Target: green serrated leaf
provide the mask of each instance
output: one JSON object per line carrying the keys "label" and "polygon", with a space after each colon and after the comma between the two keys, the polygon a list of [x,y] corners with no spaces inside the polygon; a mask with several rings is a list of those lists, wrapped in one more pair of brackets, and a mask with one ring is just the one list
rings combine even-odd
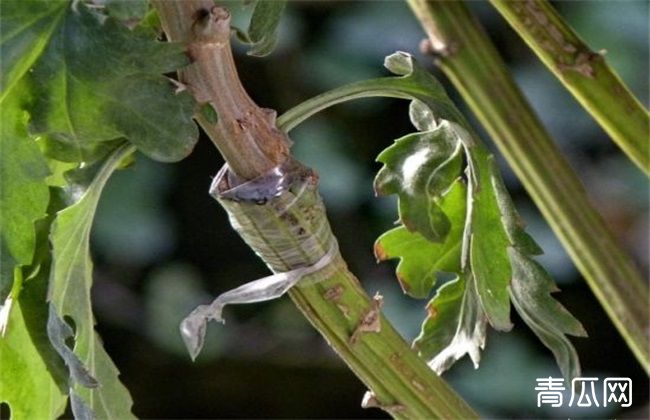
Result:
{"label": "green serrated leaf", "polygon": [[501,212],[503,220],[503,226],[512,244],[526,254],[531,255],[541,255],[543,251],[530,235],[527,234],[524,229],[524,223],[515,208],[508,192],[503,182],[502,178],[493,158],[490,163],[491,180],[492,187],[495,192],[497,203]]}
{"label": "green serrated leaf", "polygon": [[[251,43],[251,49],[246,54],[261,57],[270,54],[273,50],[277,41],[277,33],[283,11],[286,5],[286,0],[258,0],[255,5],[246,37],[249,43]],[[245,38],[240,35],[240,39]]]}
{"label": "green serrated leaf", "polygon": [[[0,336],[0,364],[2,371],[0,378],[0,401],[9,404],[13,418],[20,419],[58,418],[63,412],[65,408],[67,388],[65,367],[50,344],[46,331],[47,315],[46,297],[48,285],[49,269],[49,246],[47,242],[47,233],[50,223],[50,219],[42,219],[37,224],[37,247],[34,258],[35,262],[31,267],[17,270],[17,274],[22,277],[22,270],[31,274],[22,282],[21,290],[12,290],[12,296],[5,301],[3,310],[12,305],[12,310],[8,312],[9,318],[5,326],[4,334]],[[56,207],[57,203],[52,203],[52,208]],[[0,319],[0,325],[5,320]]]}
{"label": "green serrated leaf", "polygon": [[[403,225],[382,235],[375,246],[378,259],[401,258],[397,273],[405,291],[417,297],[427,296],[435,282],[435,272],[449,270],[458,274],[458,279],[441,287],[429,306],[429,313],[416,344],[424,356],[433,358],[430,364],[441,372],[466,353],[478,364],[479,350],[484,344],[486,321],[499,330],[511,330],[510,303],[511,297],[519,312],[528,311],[523,317],[531,327],[554,352],[564,372],[575,372],[575,350],[561,332],[549,333],[546,326],[540,327],[533,308],[536,302],[547,307],[542,310],[544,322],[556,321],[565,326],[564,332],[580,333],[575,320],[550,298],[541,274],[514,280],[512,275],[521,277],[523,263],[513,261],[509,253],[515,250],[525,257],[541,253],[541,249],[527,234],[506,190],[492,156],[448,97],[439,82],[406,53],[398,52],[386,57],[384,64],[392,73],[402,76],[376,79],[353,83],[320,95],[290,110],[278,119],[278,126],[288,131],[312,115],[330,106],[357,98],[384,96],[411,100],[410,118],[420,132],[402,138],[381,154],[379,160],[386,163],[375,180],[376,191],[387,194],[399,193],[399,210]],[[423,180],[438,170],[441,175],[440,180],[448,180],[459,174],[462,158],[447,166],[447,161],[440,158],[430,164],[423,156],[430,152],[417,142],[444,126],[449,132],[447,136],[463,149],[466,166],[464,173],[468,185],[467,200],[463,205],[467,212],[459,239],[460,217],[457,209],[445,208],[439,196],[447,181],[433,184],[434,188],[422,188]],[[449,235],[442,244],[432,242],[445,223],[443,217],[452,223]],[[534,282],[516,296],[512,290],[515,282]],[[450,243],[461,242],[457,251],[439,256]]]}
{"label": "green serrated leaf", "polygon": [[493,157],[489,154],[477,154],[473,169],[478,173],[476,191],[472,196],[472,212],[470,258],[470,263],[475,279],[480,302],[491,325],[497,330],[508,331],[513,327],[510,319],[510,303],[508,289],[512,274],[507,250],[511,244],[503,225],[502,216],[492,181],[494,168],[492,164]]}
{"label": "green serrated leaf", "polygon": [[449,124],[445,122],[431,131],[414,133],[396,140],[394,144],[383,151],[376,160],[385,164],[375,177],[374,188],[379,195],[398,194],[400,222],[411,232],[418,232],[430,241],[437,242],[443,241],[451,226],[447,217],[438,204],[440,197],[460,174],[462,161],[461,144]]}
{"label": "green serrated leaf", "polygon": [[525,322],[543,343],[551,350],[564,377],[569,380],[580,376],[580,364],[576,350],[566,336],[568,334],[580,337],[587,337],[586,332],[579,321],[572,316],[561,304],[552,297],[551,293],[559,291],[550,277],[540,265],[515,248],[510,248],[509,253],[513,269],[513,279],[510,288],[510,293],[514,307]]}
{"label": "green serrated leaf", "polygon": [[421,333],[414,342],[414,346],[422,356],[430,360],[429,365],[439,374],[445,371],[456,361],[468,353],[476,368],[480,361],[480,350],[484,348],[486,335],[486,318],[480,306],[472,277],[464,275],[442,286],[427,307],[428,315],[423,324]]}
{"label": "green serrated leaf", "polygon": [[[31,130],[35,133],[78,149],[81,155],[87,149],[92,149],[96,143],[126,138],[151,158],[162,161],[174,161],[182,159],[192,150],[197,138],[196,128],[191,119],[194,108],[193,100],[187,91],[176,96],[171,85],[161,74],[175,70],[188,62],[181,45],[154,41],[149,30],[130,30],[113,18],[105,18],[91,12],[80,2],[74,7],[66,7],[57,27],[53,30],[50,42],[28,76],[33,100],[28,109],[32,115]],[[28,15],[19,15],[18,19],[28,20]]]}
{"label": "green serrated leaf", "polygon": [[436,281],[436,274],[440,272],[457,273],[461,271],[461,260],[462,242],[465,220],[467,190],[463,182],[458,180],[442,198],[440,203],[442,211],[450,217],[451,229],[444,242],[440,243],[431,242],[418,233],[409,231],[403,226],[390,230],[379,237],[375,244],[375,254],[379,261],[394,258],[401,258],[396,270],[396,275],[404,291],[415,298],[425,298],[429,296]]}
{"label": "green serrated leaf", "polygon": [[18,265],[31,265],[35,247],[35,221],[45,216],[49,198],[49,193],[45,180],[49,173],[47,163],[41,153],[37,144],[28,136],[26,126],[26,115],[21,109],[18,95],[10,95],[0,102],[0,271],[0,301],[5,298],[11,287],[14,268]]}
{"label": "green serrated leaf", "polygon": [[[128,392],[118,380],[118,371],[103,348],[100,340],[94,330],[94,318],[92,313],[90,293],[92,282],[92,265],[89,249],[89,239],[93,218],[102,189],[112,173],[124,158],[133,152],[134,147],[125,145],[119,148],[103,165],[88,188],[75,204],[59,212],[52,227],[51,238],[53,253],[53,265],[50,283],[50,308],[52,312],[48,321],[48,331],[50,339],[69,367],[73,367],[71,374],[74,385],[74,390],[98,418],[120,419],[133,417],[130,411],[132,402]],[[67,337],[66,327],[74,331],[74,356],[60,347]],[[79,378],[86,378],[80,382],[92,386],[93,381],[87,378],[95,379],[100,386],[92,388],[83,387],[79,382]],[[73,325],[65,324],[65,319],[71,319]]]}

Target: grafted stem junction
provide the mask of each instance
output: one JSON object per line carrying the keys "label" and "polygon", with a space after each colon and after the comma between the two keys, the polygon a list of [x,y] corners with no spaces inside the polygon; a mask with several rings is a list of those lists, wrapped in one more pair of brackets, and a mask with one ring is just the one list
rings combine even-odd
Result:
{"label": "grafted stem junction", "polygon": [[[317,189],[317,176],[313,171],[298,164],[286,172],[287,178],[280,189],[247,192],[243,195],[231,194],[233,189],[278,170],[290,159],[286,135],[275,127],[275,113],[257,107],[242,88],[233,63],[229,42],[228,13],[223,9],[214,7],[211,0],[173,1],[155,0],[154,4],[160,15],[164,29],[171,41],[186,42],[193,63],[179,75],[200,104],[208,104],[217,114],[217,121],[208,113],[198,113],[197,119],[226,159],[228,175],[212,191],[227,211],[233,226],[274,272],[285,272],[313,264],[335,243]],[[380,407],[396,418],[473,418],[478,417],[467,404],[433,372],[399,335],[379,310],[379,299],[370,299],[337,251],[331,263],[324,269],[310,275],[289,291],[289,295],[305,316],[370,390],[364,401],[364,405]]]}

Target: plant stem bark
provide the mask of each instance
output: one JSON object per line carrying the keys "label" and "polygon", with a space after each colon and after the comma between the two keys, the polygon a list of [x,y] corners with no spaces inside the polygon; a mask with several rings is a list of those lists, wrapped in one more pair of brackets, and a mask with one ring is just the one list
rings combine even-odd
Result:
{"label": "plant stem bark", "polygon": [[539,121],[513,80],[500,56],[479,24],[462,2],[446,1],[407,0],[428,36],[427,49],[437,57],[435,62],[450,79],[485,127],[567,250],[599,301],[646,371],[650,373],[650,355],[648,345],[649,298],[647,285],[628,255],[623,252],[599,215],[592,206],[580,181]]}
{"label": "plant stem bark", "polygon": [[[289,293],[296,305],[325,338],[331,346],[371,391],[364,400],[365,406],[377,406],[397,418],[474,418],[478,415],[440,378],[425,363],[409,346],[381,314],[378,300],[369,298],[354,275],[348,269],[339,254],[327,278],[313,284],[302,284],[291,289]],[[197,119],[221,152],[232,170],[241,178],[250,179],[260,176],[286,160],[289,155],[286,135],[275,127],[275,113],[258,108],[242,88],[235,70],[229,44],[229,21],[226,10],[215,6],[211,0],[173,1],[153,0],[169,39],[186,43],[193,63],[180,73],[181,82],[185,83],[200,104],[208,104],[217,112],[218,121],[205,115],[198,115]],[[264,221],[277,227],[268,238],[262,229],[253,242],[272,249],[274,240],[285,243],[299,242],[295,235],[295,223],[301,223],[301,213],[288,218],[288,209],[279,209],[262,204],[263,210],[269,212]],[[270,263],[274,271],[287,271],[296,267],[280,267]]]}
{"label": "plant stem bark", "polygon": [[593,52],[568,25],[548,1],[539,0],[514,1],[510,0],[491,0],[492,4],[544,63],[593,117],[635,164],[647,173],[650,171],[650,120],[648,112],[629,90],[613,69],[608,66],[602,53]]}
{"label": "plant stem bark", "polygon": [[212,140],[234,172],[243,179],[251,179],[282,163],[289,154],[289,142],[284,133],[275,127],[275,111],[257,106],[242,87],[234,63],[230,46],[230,15],[226,9],[215,8],[212,0],[191,1],[159,0],[153,2],[159,12],[163,29],[172,41],[185,43],[192,63],[179,73],[180,81],[186,85],[202,108],[195,117],[201,126]]}

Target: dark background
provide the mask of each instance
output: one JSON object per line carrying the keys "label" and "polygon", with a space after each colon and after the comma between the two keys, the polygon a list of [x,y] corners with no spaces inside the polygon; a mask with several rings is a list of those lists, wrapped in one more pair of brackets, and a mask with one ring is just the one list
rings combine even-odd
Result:
{"label": "dark background", "polygon": [[[267,275],[268,271],[229,227],[223,210],[206,194],[211,180],[223,162],[208,139],[202,137],[193,154],[177,165],[159,164],[139,155],[136,165],[113,176],[103,196],[93,234],[94,257],[96,262],[94,296],[99,331],[135,401],[134,413],[141,417],[317,417],[321,418],[384,417],[384,412],[359,408],[365,389],[285,297],[275,302],[227,308],[227,325],[210,324],[208,343],[195,363],[191,363],[178,334],[179,321],[198,304],[240,284]],[[443,377],[485,417],[648,417],[648,378],[619,336],[557,240],[501,157],[505,180],[530,231],[547,253],[539,258],[563,290],[557,297],[582,321],[591,338],[573,340],[580,355],[584,376],[633,378],[634,405],[623,413],[613,409],[536,408],[535,377],[561,376],[551,355],[514,314],[515,329],[507,335],[490,331],[480,370],[474,370],[468,360],[461,360]],[[393,278],[393,263],[375,264],[371,244],[396,218],[394,198],[374,199],[371,180],[379,167],[374,158],[396,138],[414,130],[408,121],[406,101],[372,99],[341,105],[311,119],[292,132],[295,155],[320,172],[322,193],[344,256],[369,293],[380,291],[385,297],[385,312],[408,340],[417,334],[426,302],[406,298]],[[236,45],[238,66],[244,83],[258,104],[283,111],[314,95],[347,82],[384,75],[383,57],[397,50],[412,52],[446,84],[446,80],[416,51],[423,33],[405,4],[397,1],[351,2],[290,2],[283,19],[278,49],[265,59],[247,57],[243,45]],[[648,186],[646,177],[632,165],[493,10],[485,3],[471,3],[506,59],[519,84],[585,184],[600,212],[645,273],[648,268]],[[610,63],[644,103],[648,103],[648,3],[644,1],[558,2],[557,7],[594,50],[605,49]],[[247,26],[241,3],[231,4],[243,27]],[[467,112],[456,92],[447,85],[452,98]]]}

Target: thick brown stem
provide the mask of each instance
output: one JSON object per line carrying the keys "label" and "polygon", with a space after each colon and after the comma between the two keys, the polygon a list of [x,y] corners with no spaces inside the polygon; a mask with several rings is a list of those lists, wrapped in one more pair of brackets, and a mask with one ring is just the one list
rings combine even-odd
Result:
{"label": "thick brown stem", "polygon": [[[248,95],[242,86],[237,73],[230,46],[230,14],[226,9],[215,6],[211,0],[200,0],[188,2],[155,0],[154,4],[160,14],[164,29],[171,41],[185,42],[192,63],[179,73],[180,81],[185,84],[202,108],[195,118],[215,144],[235,174],[245,179],[251,179],[284,162],[289,153],[289,141],[285,134],[275,127],[275,111],[259,107]],[[210,118],[204,107],[211,107],[217,115],[216,119]]]}

